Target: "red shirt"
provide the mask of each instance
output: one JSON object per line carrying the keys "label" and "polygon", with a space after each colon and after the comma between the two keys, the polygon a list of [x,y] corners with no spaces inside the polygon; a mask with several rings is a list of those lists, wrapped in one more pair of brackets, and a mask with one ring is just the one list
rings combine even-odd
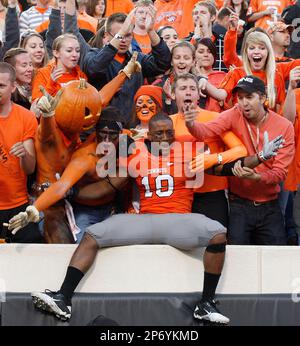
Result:
{"label": "red shirt", "polygon": [[[235,177],[230,177],[229,180],[230,191],[242,198],[248,199],[259,202],[269,201],[277,198],[278,193],[280,189],[278,184],[286,178],[287,174],[288,168],[294,156],[295,150],[294,135],[294,131],[292,123],[273,111],[269,111],[266,119],[259,128],[258,151],[262,151],[264,131],[268,131],[270,141],[282,133],[285,142],[284,147],[278,151],[278,155],[269,160],[262,163],[254,169],[260,174],[261,180],[257,182],[249,179],[242,179]],[[247,124],[249,124],[255,144],[257,140],[256,136],[257,130],[255,125],[248,123],[237,105],[232,108],[220,114],[218,118],[207,123],[196,122],[194,126],[190,131],[197,140],[202,140],[207,137],[211,137],[215,135],[219,135],[229,130],[233,131],[243,142],[247,149],[249,155],[255,155],[256,152],[250,136]]]}

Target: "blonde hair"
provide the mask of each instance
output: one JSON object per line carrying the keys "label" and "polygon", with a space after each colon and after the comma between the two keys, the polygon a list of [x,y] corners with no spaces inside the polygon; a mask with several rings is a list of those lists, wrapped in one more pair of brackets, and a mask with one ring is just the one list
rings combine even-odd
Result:
{"label": "blonde hair", "polygon": [[266,74],[267,86],[267,95],[270,108],[274,108],[276,104],[275,78],[276,68],[275,57],[274,53],[270,39],[267,34],[260,32],[256,31],[250,33],[247,37],[247,39],[243,48],[242,55],[243,65],[246,75],[253,75],[250,63],[247,52],[248,48],[251,44],[263,44],[266,48],[268,50],[268,54],[266,62],[264,69]]}
{"label": "blonde hair", "polygon": [[189,42],[184,40],[182,40],[180,41],[174,45],[174,46],[171,51],[172,56],[172,58],[175,50],[175,49],[183,47],[186,47],[190,49],[192,53],[193,59],[195,58],[195,54],[196,50],[195,46]]}
{"label": "blonde hair", "polygon": [[42,36],[38,33],[35,31],[29,30],[21,34],[20,38],[19,47],[22,48],[26,49],[25,47],[27,44],[30,38],[34,37],[38,37],[42,41],[44,48],[44,57],[42,63],[42,67],[47,65],[47,64],[49,61],[49,59],[45,43]]}
{"label": "blonde hair", "polygon": [[59,51],[61,48],[64,41],[68,39],[73,39],[79,42],[77,37],[74,34],[68,33],[58,36],[53,42],[52,47],[53,52],[54,51]]}

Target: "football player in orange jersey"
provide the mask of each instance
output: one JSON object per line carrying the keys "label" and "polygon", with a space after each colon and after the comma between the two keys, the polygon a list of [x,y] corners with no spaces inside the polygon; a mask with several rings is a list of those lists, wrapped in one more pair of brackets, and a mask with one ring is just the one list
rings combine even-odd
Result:
{"label": "football player in orange jersey", "polygon": [[[57,317],[63,320],[68,320],[71,316],[71,299],[78,284],[94,262],[98,249],[113,246],[140,244],[167,244],[183,250],[187,250],[199,247],[207,247],[203,259],[205,269],[202,299],[196,306],[193,317],[206,321],[225,324],[229,323],[229,319],[220,313],[215,304],[214,296],[224,263],[226,239],[226,228],[219,223],[200,214],[190,214],[193,193],[193,189],[185,188],[184,181],[189,178],[172,176],[166,168],[176,164],[176,160],[167,161],[163,165],[163,157],[169,155],[172,150],[170,146],[174,141],[174,131],[172,122],[166,115],[158,114],[152,118],[149,124],[149,136],[141,148],[140,175],[136,178],[141,197],[141,214],[123,214],[115,215],[104,221],[87,228],[84,237],[75,252],[70,262],[64,282],[58,292],[51,292],[47,289],[44,293],[36,292],[32,293],[33,301],[36,307],[52,313]],[[144,171],[143,162],[150,157],[155,161],[153,156],[157,156],[158,165]],[[87,187],[92,187],[87,196],[96,194],[101,195],[101,190],[94,184]],[[83,189],[78,197],[84,197]],[[113,177],[109,182],[113,184]]]}

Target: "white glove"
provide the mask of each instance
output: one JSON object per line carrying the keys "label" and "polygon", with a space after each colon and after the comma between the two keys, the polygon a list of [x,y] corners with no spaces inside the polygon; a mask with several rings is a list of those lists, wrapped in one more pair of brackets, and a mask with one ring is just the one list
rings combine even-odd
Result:
{"label": "white glove", "polygon": [[10,219],[8,224],[4,224],[2,225],[7,226],[10,231],[12,231],[12,234],[16,234],[21,228],[23,228],[28,225],[29,222],[38,222],[40,218],[39,217],[39,211],[32,205],[27,207],[25,212],[21,212]]}
{"label": "white glove", "polygon": [[259,154],[259,158],[263,161],[264,161],[268,160],[277,155],[278,150],[283,147],[283,143],[285,142],[281,135],[277,136],[276,138],[271,141],[269,141],[269,138],[267,130],[266,132],[265,130],[264,135],[263,149]]}
{"label": "white glove", "polygon": [[43,95],[39,100],[37,103],[36,107],[41,111],[43,117],[45,118],[54,116],[55,112],[55,109],[59,101],[60,97],[62,93],[62,89],[58,91],[58,92],[55,97],[52,97],[41,85],[40,89],[43,94]]}
{"label": "white glove", "polygon": [[133,73],[140,72],[141,72],[141,66],[140,64],[137,60],[138,53],[136,52],[134,52],[130,60],[124,68],[118,73],[122,73],[121,72],[125,73],[128,78],[130,79]]}

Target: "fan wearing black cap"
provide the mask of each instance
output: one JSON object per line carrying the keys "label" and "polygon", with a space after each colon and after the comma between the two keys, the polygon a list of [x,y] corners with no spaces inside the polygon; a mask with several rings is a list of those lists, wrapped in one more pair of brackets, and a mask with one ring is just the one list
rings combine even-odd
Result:
{"label": "fan wearing black cap", "polygon": [[[267,97],[264,82],[255,76],[249,75],[240,79],[233,91],[237,96],[238,103],[232,108],[220,114],[215,120],[205,123],[195,122],[196,114],[195,109],[185,113],[186,125],[193,136],[199,140],[210,138],[230,130],[241,138],[248,151],[248,155],[256,155],[261,163],[255,169],[241,167],[235,172],[236,176],[229,178],[230,204],[230,211],[228,240],[230,244],[285,245],[286,241],[283,219],[278,202],[279,183],[283,181],[287,175],[288,167],[293,159],[295,150],[293,125],[289,121],[267,108]],[[266,131],[271,140],[282,134],[285,143],[274,158],[268,160],[261,154]]]}

